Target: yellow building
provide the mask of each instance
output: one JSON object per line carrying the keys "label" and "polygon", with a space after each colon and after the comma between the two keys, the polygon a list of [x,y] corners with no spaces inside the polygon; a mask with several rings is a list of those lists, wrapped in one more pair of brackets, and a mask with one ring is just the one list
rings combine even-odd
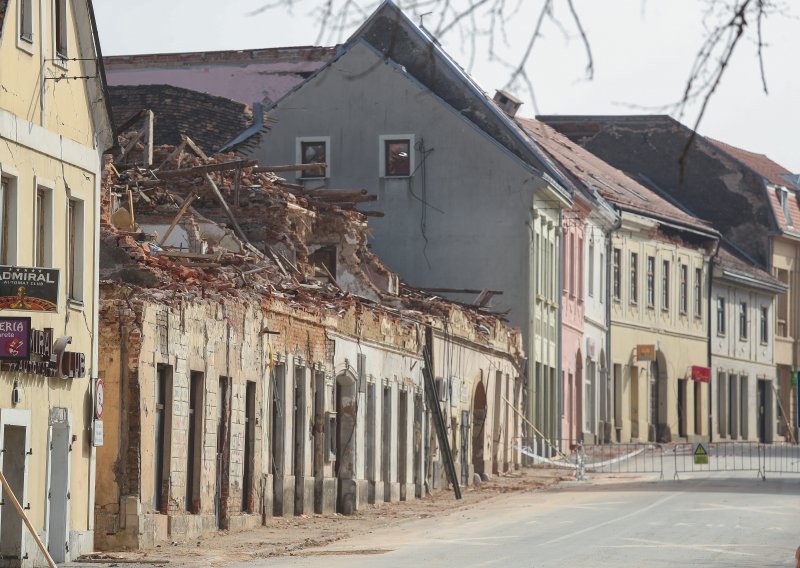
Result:
{"label": "yellow building", "polygon": [[[42,541],[56,561],[66,561],[93,549],[95,443],[101,443],[100,421],[95,429],[95,400],[97,369],[97,284],[100,169],[103,151],[112,145],[113,133],[107,110],[99,47],[90,0],[0,0],[0,223],[0,444],[0,467]],[[6,494],[0,517],[0,553],[4,566],[44,566],[44,558]]]}
{"label": "yellow building", "polygon": [[671,206],[639,185],[633,188],[648,200],[651,210],[664,209],[661,215],[628,207],[622,210],[621,226],[612,237],[609,251],[611,275],[609,279],[614,423],[617,441],[664,441],[689,440],[708,436],[709,416],[709,394],[708,307],[709,259],[716,245],[716,238],[713,230]]}

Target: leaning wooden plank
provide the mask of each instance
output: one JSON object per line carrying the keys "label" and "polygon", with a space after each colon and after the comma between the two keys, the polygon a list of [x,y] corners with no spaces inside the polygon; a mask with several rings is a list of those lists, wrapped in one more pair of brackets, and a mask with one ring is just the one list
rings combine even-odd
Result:
{"label": "leaning wooden plank", "polygon": [[196,194],[192,193],[184,202],[177,214],[164,234],[160,240],[158,245],[163,245],[166,241],[173,230],[183,216],[185,214],[189,207],[196,198]]}
{"label": "leaning wooden plank", "polygon": [[211,189],[217,199],[231,222],[235,232],[239,237],[248,244],[250,244],[249,240],[239,225],[236,219],[216,184],[208,173],[206,173],[205,178]]}
{"label": "leaning wooden plank", "polygon": [[145,120],[145,126],[146,136],[144,146],[144,158],[145,166],[149,168],[153,163],[154,139],[154,114],[152,110],[147,110]]}
{"label": "leaning wooden plank", "polygon": [[121,164],[136,145],[141,139],[144,135],[144,130],[140,130],[128,143],[114,162],[116,164]]}
{"label": "leaning wooden plank", "polygon": [[31,523],[10,487],[7,480],[1,470],[0,472],[0,481],[7,495],[25,524],[42,554],[45,558],[50,568],[58,568]]}
{"label": "leaning wooden plank", "polygon": [[259,162],[250,160],[238,160],[217,164],[213,164],[181,169],[161,171],[155,172],[159,178],[166,179],[180,177],[196,176],[200,177],[209,172],[223,171],[253,166]]}
{"label": "leaning wooden plank", "polygon": [[310,164],[280,165],[276,166],[260,166],[253,169],[253,173],[275,173],[280,172],[303,171],[323,168],[327,168],[327,164],[323,163],[312,163]]}
{"label": "leaning wooden plank", "polygon": [[196,153],[199,157],[205,161],[209,159],[207,155],[193,142],[191,138],[183,134],[181,136],[182,140],[186,142],[187,146]]}
{"label": "leaning wooden plank", "polygon": [[319,189],[315,190],[310,190],[307,192],[309,196],[322,198],[331,197],[354,197],[367,195],[368,191],[365,189]]}
{"label": "leaning wooden plank", "polygon": [[367,217],[373,217],[380,218],[385,217],[385,213],[384,212],[376,211],[364,211],[356,210],[360,213]]}

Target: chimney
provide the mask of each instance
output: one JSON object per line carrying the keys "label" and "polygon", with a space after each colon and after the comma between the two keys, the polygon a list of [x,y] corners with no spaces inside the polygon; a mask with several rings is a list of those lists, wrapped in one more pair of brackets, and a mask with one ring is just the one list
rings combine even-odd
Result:
{"label": "chimney", "polygon": [[501,90],[497,90],[495,95],[494,100],[509,117],[514,117],[522,104],[522,101],[505,91]]}

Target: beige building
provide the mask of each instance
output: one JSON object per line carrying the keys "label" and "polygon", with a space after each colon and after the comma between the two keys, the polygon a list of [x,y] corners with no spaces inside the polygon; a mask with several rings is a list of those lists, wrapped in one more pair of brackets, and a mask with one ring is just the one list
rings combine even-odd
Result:
{"label": "beige building", "polygon": [[[95,434],[94,394],[97,375],[97,237],[100,172],[103,151],[111,145],[113,136],[105,101],[98,41],[90,3],[84,0],[47,2],[28,0],[0,1],[0,238],[0,400],[0,467],[52,557],[61,563],[93,549],[95,443],[101,444],[100,420]],[[0,523],[0,554],[5,566],[41,566],[45,560],[5,494]]]}

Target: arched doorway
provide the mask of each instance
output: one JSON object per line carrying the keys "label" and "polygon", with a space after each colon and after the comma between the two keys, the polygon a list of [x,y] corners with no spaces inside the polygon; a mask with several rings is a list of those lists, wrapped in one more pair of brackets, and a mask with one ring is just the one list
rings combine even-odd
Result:
{"label": "arched doorway", "polygon": [[336,451],[335,474],[337,481],[337,512],[348,515],[355,513],[357,500],[357,487],[355,481],[355,459],[357,394],[355,378],[348,374],[342,374],[337,377],[336,384]]}
{"label": "arched doorway", "polygon": [[477,386],[473,397],[472,414],[472,462],[475,473],[481,474],[485,474],[485,461],[484,457],[485,437],[485,426],[487,411],[487,401],[486,390],[482,379]]}

